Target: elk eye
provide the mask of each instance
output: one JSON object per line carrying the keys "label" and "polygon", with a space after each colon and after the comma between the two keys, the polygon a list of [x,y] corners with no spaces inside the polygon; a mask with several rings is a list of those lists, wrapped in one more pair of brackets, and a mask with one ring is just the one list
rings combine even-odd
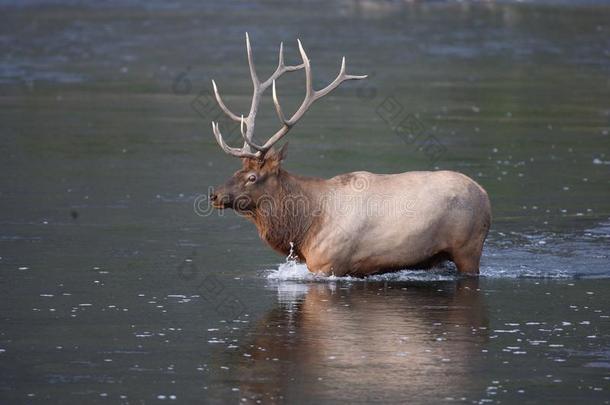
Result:
{"label": "elk eye", "polygon": [[257,178],[256,175],[252,174],[250,174],[247,179],[248,181],[248,182],[252,183],[256,181]]}

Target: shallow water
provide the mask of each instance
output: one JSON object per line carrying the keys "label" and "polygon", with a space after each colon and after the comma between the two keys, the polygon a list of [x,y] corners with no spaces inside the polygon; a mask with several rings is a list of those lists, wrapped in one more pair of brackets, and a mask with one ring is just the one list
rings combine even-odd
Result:
{"label": "shallow water", "polygon": [[[287,402],[503,402],[608,403],[610,384],[610,259],[610,148],[609,129],[610,9],[604,1],[475,4],[343,1],[165,2],[0,1],[0,294],[0,398],[4,403],[50,402]],[[248,106],[250,86],[243,44],[244,30],[251,34],[259,72],[272,72],[279,40],[285,40],[287,61],[297,62],[294,39],[300,36],[312,60],[317,88],[334,76],[341,56],[347,56],[348,72],[370,74],[366,81],[347,84],[314,107],[291,133],[287,170],[324,177],[359,169],[385,173],[432,168],[459,170],[479,181],[491,195],[494,218],[478,281],[459,279],[450,266],[429,271],[406,271],[363,279],[312,277],[303,266],[287,262],[261,243],[252,225],[232,213],[197,216],[193,206],[211,185],[222,183],[238,166],[217,147],[208,126],[218,111],[209,108],[210,78],[216,78],[226,102],[236,110]],[[297,74],[282,81],[278,89],[287,109],[299,104],[304,82]],[[271,102],[267,100],[256,125],[260,139],[277,128]],[[405,121],[418,131],[405,133]]]}

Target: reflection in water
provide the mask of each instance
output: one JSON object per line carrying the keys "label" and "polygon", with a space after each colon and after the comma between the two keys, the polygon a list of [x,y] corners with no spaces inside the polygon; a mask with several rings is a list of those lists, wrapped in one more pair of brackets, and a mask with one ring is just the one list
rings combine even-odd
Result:
{"label": "reflection in water", "polygon": [[259,322],[242,348],[239,367],[240,397],[255,402],[296,401],[305,393],[310,400],[386,400],[402,398],[441,399],[448,397],[458,398],[477,390],[469,375],[481,352],[481,346],[488,338],[486,310],[476,280],[461,280],[457,282],[420,284],[406,283],[357,283],[350,285],[319,283],[308,284],[282,283],[277,284],[279,304]]}

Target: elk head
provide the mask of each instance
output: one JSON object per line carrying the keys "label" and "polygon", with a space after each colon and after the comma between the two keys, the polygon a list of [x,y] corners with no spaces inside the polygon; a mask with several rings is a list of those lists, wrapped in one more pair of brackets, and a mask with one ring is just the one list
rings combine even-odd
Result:
{"label": "elk head", "polygon": [[[285,154],[285,146],[279,150],[271,148],[285,136],[316,100],[328,94],[346,80],[365,79],[366,75],[359,76],[346,74],[345,56],[343,57],[339,74],[331,83],[321,90],[313,90],[310,62],[300,41],[297,40],[303,64],[293,66],[285,65],[283,54],[283,43],[280,44],[278,65],[274,73],[266,80],[261,82],[256,72],[249,37],[246,32],[246,45],[248,62],[253,86],[253,94],[250,110],[247,116],[239,116],[228,109],[221,98],[216,83],[212,81],[216,101],[224,113],[233,120],[240,123],[240,131],[245,144],[241,148],[231,147],[225,143],[217,122],[212,121],[212,129],[217,142],[227,154],[242,159],[242,167],[222,186],[218,187],[210,195],[210,200],[215,208],[232,208],[241,212],[252,212],[263,198],[276,196],[280,189],[280,164]],[[305,69],[306,88],[305,97],[297,111],[287,120],[278,100],[275,81],[285,73],[300,70]],[[263,92],[272,85],[272,94],[276,112],[282,127],[262,145],[257,144],[253,139],[256,116]]]}
{"label": "elk head", "polygon": [[212,203],[215,208],[231,208],[242,214],[252,213],[262,202],[270,196],[278,195],[281,191],[279,178],[280,164],[285,155],[286,143],[280,150],[272,149],[262,159],[246,158],[242,158],[242,168],[234,173],[233,175],[224,185],[216,187],[209,197]]}

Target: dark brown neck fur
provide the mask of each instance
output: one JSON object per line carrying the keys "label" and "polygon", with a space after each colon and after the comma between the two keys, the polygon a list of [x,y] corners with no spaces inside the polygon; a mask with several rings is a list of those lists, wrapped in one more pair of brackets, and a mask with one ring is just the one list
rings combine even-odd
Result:
{"label": "dark brown neck fur", "polygon": [[319,212],[316,211],[319,191],[324,180],[315,178],[296,176],[280,169],[278,176],[278,192],[271,196],[267,202],[258,205],[251,218],[258,230],[260,237],[264,240],[275,250],[284,255],[288,255],[290,251],[290,242],[294,244],[293,253],[303,260],[302,250],[310,232],[314,231],[321,218]]}

